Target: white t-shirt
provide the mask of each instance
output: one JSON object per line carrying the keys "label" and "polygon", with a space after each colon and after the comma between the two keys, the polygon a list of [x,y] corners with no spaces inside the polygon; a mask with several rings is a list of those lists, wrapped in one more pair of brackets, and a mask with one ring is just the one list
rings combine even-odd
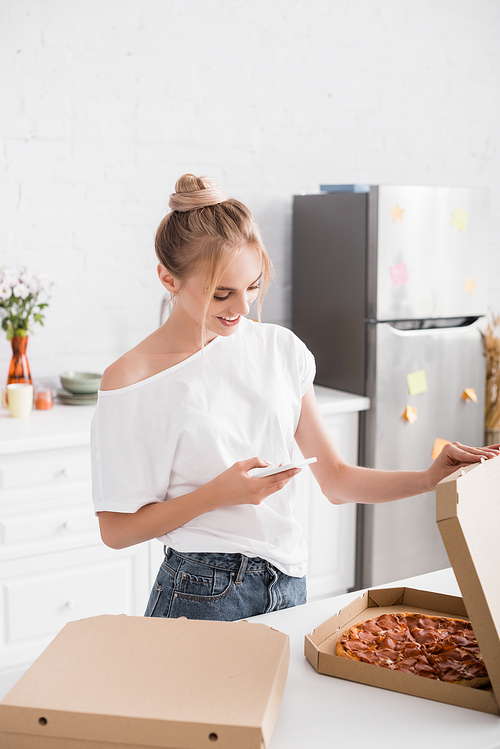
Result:
{"label": "white t-shirt", "polygon": [[[290,462],[296,454],[294,436],[300,416],[301,399],[313,382],[315,371],[314,358],[303,343],[289,330],[278,325],[257,323],[243,317],[236,332],[228,337],[217,337],[201,351],[178,364],[149,378],[121,389],[100,392],[91,432],[93,495],[95,511],[135,512],[144,505],[184,495],[207,483],[238,461],[258,456],[274,465]],[[182,552],[224,552],[264,558],[290,576],[305,575],[307,551],[300,527],[294,518],[295,484],[293,479],[285,488],[269,496],[258,506],[246,504],[221,507],[203,514],[158,539],[164,544]]]}

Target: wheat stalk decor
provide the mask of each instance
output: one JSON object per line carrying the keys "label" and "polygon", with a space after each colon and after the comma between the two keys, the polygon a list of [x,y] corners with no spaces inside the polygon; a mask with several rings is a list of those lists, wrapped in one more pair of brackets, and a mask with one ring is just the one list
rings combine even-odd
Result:
{"label": "wheat stalk decor", "polygon": [[496,429],[500,427],[500,314],[496,315],[492,313],[491,317],[483,334],[484,346],[486,358],[486,385],[485,408],[485,429]]}

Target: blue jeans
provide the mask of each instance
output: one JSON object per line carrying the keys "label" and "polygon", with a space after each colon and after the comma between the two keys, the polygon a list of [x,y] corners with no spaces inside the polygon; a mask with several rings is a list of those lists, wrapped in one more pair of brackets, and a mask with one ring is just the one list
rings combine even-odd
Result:
{"label": "blue jeans", "polygon": [[264,559],[229,553],[185,553],[167,549],[151,592],[144,616],[152,617],[176,618],[184,616],[189,619],[232,621],[249,617],[306,603],[306,577],[289,577]]}

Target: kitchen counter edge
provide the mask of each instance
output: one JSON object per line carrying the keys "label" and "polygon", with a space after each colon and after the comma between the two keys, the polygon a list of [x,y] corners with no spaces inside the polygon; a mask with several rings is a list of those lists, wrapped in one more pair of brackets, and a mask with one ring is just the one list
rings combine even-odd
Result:
{"label": "kitchen counter edge", "polygon": [[[46,411],[34,410],[28,419],[13,419],[4,407],[0,412],[0,456],[10,454],[63,447],[88,445],[90,441],[90,426],[96,405],[82,406],[74,406],[55,403],[53,409]],[[323,415],[359,412],[369,408],[371,402],[366,397],[315,385],[314,387],[319,408]]]}

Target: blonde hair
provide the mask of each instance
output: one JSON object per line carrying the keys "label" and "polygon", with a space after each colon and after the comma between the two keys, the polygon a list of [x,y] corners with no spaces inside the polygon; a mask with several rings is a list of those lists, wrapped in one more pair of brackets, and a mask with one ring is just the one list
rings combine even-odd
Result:
{"label": "blonde hair", "polygon": [[170,196],[169,203],[171,210],[160,223],[156,234],[155,249],[158,260],[182,286],[183,282],[197,271],[205,272],[207,285],[205,291],[202,327],[202,342],[205,338],[208,309],[222,275],[229,264],[245,247],[252,247],[260,251],[262,262],[262,276],[258,307],[258,319],[260,320],[262,300],[269,286],[273,273],[272,262],[265,249],[257,223],[248,208],[238,200],[227,197],[215,180],[207,176],[200,177],[190,174],[186,174],[179,178],[175,186],[175,193]]}

